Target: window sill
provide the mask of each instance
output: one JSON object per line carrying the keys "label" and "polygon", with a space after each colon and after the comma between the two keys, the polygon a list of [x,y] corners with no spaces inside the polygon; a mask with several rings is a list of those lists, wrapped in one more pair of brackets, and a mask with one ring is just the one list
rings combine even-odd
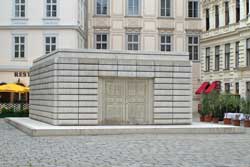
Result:
{"label": "window sill", "polygon": [[223,69],[224,72],[229,72],[231,70],[229,69]]}
{"label": "window sill", "polygon": [[26,24],[28,22],[28,18],[13,18],[11,19],[12,23],[13,24]]}
{"label": "window sill", "polygon": [[110,15],[100,15],[96,14],[92,16],[94,17],[92,18],[95,18],[98,17],[96,18],[101,17],[106,17],[110,18]]}
{"label": "window sill", "polygon": [[142,16],[140,15],[126,15],[125,18],[142,18]]}
{"label": "window sill", "polygon": [[190,20],[199,21],[203,20],[199,17],[186,17],[185,20]]}
{"label": "window sill", "polygon": [[20,62],[26,62],[29,61],[25,58],[12,58],[11,61]]}
{"label": "window sill", "polygon": [[43,20],[55,20],[59,21],[61,19],[57,17],[44,17]]}
{"label": "window sill", "polygon": [[173,20],[176,19],[172,16],[159,16],[158,19],[169,19]]}
{"label": "window sill", "polygon": [[20,20],[27,21],[29,19],[26,17],[14,17],[10,19],[14,21],[16,20]]}

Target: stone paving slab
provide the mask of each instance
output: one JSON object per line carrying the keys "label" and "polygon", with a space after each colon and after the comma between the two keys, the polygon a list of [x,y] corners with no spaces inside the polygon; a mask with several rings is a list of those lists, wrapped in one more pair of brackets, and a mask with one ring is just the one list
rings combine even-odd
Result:
{"label": "stone paving slab", "polygon": [[0,167],[250,167],[250,148],[250,128],[246,128],[246,133],[242,134],[142,134],[114,135],[82,136],[66,136],[32,137],[18,130],[14,127],[7,123],[2,119],[0,119]]}
{"label": "stone paving slab", "polygon": [[119,126],[89,126],[56,126],[48,124],[28,118],[6,118],[5,121],[15,127],[31,136],[62,136],[85,135],[108,135],[131,134],[236,134],[245,133],[245,129],[241,127],[237,127],[229,125],[225,125],[208,123],[199,123],[195,122],[191,125],[148,125],[142,126],[143,125]]}

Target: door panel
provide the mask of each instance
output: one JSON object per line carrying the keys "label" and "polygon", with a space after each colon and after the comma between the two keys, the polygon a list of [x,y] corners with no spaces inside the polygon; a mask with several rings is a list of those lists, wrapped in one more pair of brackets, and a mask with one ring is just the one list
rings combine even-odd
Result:
{"label": "door panel", "polygon": [[125,96],[124,87],[124,82],[123,82],[119,80],[107,80],[105,83],[105,88],[104,92],[105,100],[104,118],[103,120],[104,124],[121,124],[123,123],[124,103],[124,94]]}
{"label": "door panel", "polygon": [[149,111],[151,111],[149,108],[149,81],[141,79],[105,79],[103,83],[104,83],[103,89],[103,97],[104,101],[103,110],[102,110],[104,114],[102,119],[104,124],[149,124]]}

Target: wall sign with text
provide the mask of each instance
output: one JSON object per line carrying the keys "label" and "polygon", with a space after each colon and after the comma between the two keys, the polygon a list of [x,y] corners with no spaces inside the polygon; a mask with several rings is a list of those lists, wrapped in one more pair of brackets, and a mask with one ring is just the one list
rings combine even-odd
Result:
{"label": "wall sign with text", "polygon": [[28,72],[14,72],[14,77],[30,77],[30,73]]}

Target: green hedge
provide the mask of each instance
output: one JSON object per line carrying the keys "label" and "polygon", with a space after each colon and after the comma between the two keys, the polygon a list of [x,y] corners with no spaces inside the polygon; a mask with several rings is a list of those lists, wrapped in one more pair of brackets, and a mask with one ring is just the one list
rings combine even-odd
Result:
{"label": "green hedge", "polygon": [[2,109],[0,113],[0,118],[11,117],[28,117],[29,115],[29,111],[27,110],[14,110],[14,108],[9,109],[3,108]]}

